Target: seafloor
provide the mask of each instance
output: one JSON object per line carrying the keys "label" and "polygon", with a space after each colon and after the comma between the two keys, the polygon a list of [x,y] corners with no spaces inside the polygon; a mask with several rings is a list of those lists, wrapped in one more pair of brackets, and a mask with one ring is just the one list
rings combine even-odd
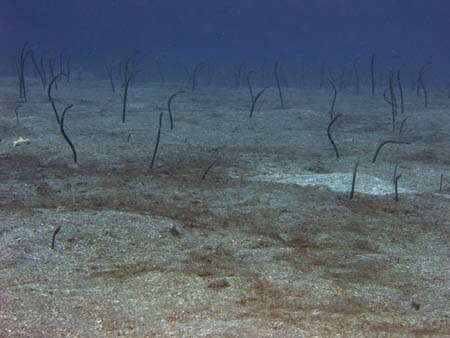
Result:
{"label": "seafloor", "polygon": [[[444,92],[431,91],[427,109],[413,91],[405,92],[405,113],[397,115],[397,128],[393,133],[390,107],[379,93],[374,99],[365,92],[356,97],[348,91],[339,93],[335,112],[343,114],[330,129],[341,156],[338,160],[327,136],[331,93],[327,90],[284,88],[285,109],[281,109],[276,90],[271,88],[262,95],[252,118],[248,119],[250,102],[247,88],[199,87],[192,93],[185,84],[135,84],[129,91],[126,123],[122,123],[122,93],[112,94],[108,82],[91,77],[82,81],[61,82],[53,93],[59,113],[69,104],[75,105],[65,115],[64,126],[78,153],[78,165],[74,165],[71,151],[61,134],[47,96],[36,79],[28,80],[28,102],[18,104],[16,79],[0,78],[0,337],[114,337],[118,336],[177,337],[397,337],[412,336],[443,337],[450,333],[450,100]],[[170,130],[166,104],[170,95],[180,89],[188,90],[173,100],[174,130]],[[152,170],[150,165],[156,139],[160,112],[164,113],[159,147]],[[400,140],[411,144],[386,144],[372,164],[377,145],[386,140]],[[354,167],[359,158],[354,197],[349,199]],[[398,201],[394,198],[394,167],[399,190]],[[30,140],[28,144],[13,146],[20,137]],[[53,248],[51,238],[58,227]]]}

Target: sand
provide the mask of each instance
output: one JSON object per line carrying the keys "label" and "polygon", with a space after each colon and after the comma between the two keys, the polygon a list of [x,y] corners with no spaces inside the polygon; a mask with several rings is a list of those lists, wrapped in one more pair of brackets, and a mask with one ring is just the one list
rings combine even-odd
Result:
{"label": "sand", "polygon": [[[37,79],[28,79],[28,102],[17,104],[16,80],[12,78],[0,78],[0,336],[23,337],[301,337],[361,337],[450,336],[450,100],[439,91],[431,92],[428,109],[412,92],[406,92],[406,112],[397,116],[397,131],[392,131],[390,108],[382,97],[356,96],[347,91],[339,93],[335,112],[343,114],[330,129],[341,156],[337,159],[328,137],[330,93],[327,89],[284,88],[285,108],[281,110],[277,92],[272,87],[262,95],[251,120],[248,89],[201,85],[192,93],[186,84],[135,83],[130,89],[125,124],[121,120],[121,89],[114,95],[107,81],[93,77],[81,81],[61,82],[53,95],[60,113],[69,104],[75,105],[65,114],[64,129],[76,148],[79,163],[74,164],[70,148],[62,136],[48,100]],[[160,142],[152,170],[150,166],[160,113],[164,111]],[[172,100],[174,130],[170,130],[166,106],[169,96],[179,90],[187,90]],[[373,164],[372,159],[378,144],[388,139],[405,141],[411,144],[386,144]],[[355,162],[359,159],[354,196],[349,198]],[[398,202],[394,195],[394,167],[398,169]],[[29,144],[13,145],[21,137],[29,140]],[[407,117],[401,133],[398,125]],[[52,250],[52,237],[59,228]]]}

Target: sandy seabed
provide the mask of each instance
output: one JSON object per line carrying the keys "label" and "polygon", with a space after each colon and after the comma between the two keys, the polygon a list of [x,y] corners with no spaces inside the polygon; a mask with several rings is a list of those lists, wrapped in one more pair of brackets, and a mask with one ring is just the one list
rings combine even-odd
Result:
{"label": "sandy seabed", "polygon": [[[175,128],[171,131],[166,106],[169,96],[186,86],[182,84],[137,84],[129,90],[126,123],[122,123],[121,93],[113,94],[105,80],[61,82],[53,93],[59,113],[69,104],[75,105],[65,115],[64,128],[78,152],[78,165],[73,163],[71,150],[61,134],[49,101],[36,78],[29,81],[28,102],[18,104],[15,78],[1,78],[0,91],[0,337],[110,337],[125,336],[154,337],[361,337],[450,336],[450,100],[443,93],[431,92],[427,109],[413,93],[406,92],[406,112],[397,116],[397,130],[393,132],[390,108],[382,97],[356,96],[347,91],[339,94],[335,113],[343,113],[330,129],[341,156],[337,159],[328,137],[330,94],[328,90],[284,88],[285,108],[281,110],[277,92],[272,87],[262,95],[252,118],[248,119],[250,102],[247,88],[203,87],[179,95],[171,102]],[[160,113],[164,111],[160,142],[154,165],[150,168]],[[386,140],[400,140],[411,144],[386,144],[372,164],[377,145]],[[349,198],[354,167],[359,158],[354,197]],[[394,167],[398,178],[399,199],[394,201]],[[20,137],[30,140],[28,144],[13,146]],[[58,227],[53,248],[51,238]],[[406,117],[401,134],[398,128]]]}

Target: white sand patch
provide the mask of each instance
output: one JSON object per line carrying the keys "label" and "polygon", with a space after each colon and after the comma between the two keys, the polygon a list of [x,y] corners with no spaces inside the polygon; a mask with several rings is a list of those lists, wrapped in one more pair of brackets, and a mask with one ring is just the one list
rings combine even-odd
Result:
{"label": "white sand patch", "polygon": [[[336,192],[349,192],[351,188],[353,173],[332,173],[330,174],[314,174],[306,175],[284,174],[280,174],[260,175],[254,176],[249,180],[254,181],[273,182],[285,184],[295,184],[303,186],[325,186]],[[394,193],[394,183],[366,174],[356,175],[355,191],[357,192],[375,195],[384,195]],[[414,191],[401,188],[399,188],[399,193],[414,193]]]}

